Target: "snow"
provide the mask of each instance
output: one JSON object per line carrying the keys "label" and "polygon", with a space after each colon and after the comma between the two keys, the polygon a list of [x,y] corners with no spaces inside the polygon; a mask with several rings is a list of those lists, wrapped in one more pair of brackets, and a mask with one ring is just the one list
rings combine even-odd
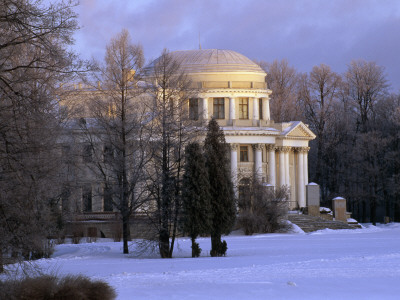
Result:
{"label": "snow", "polygon": [[320,212],[323,213],[331,213],[332,212],[331,209],[324,207],[320,207]]}
{"label": "snow", "polygon": [[100,240],[96,243],[72,244],[58,245],[52,258],[39,260],[37,264],[50,272],[56,270],[59,275],[71,273],[81,273],[96,279],[105,280],[116,289],[119,299],[397,299],[400,292],[400,223],[393,223],[385,225],[373,226],[367,223],[363,229],[347,230],[324,230],[308,234],[297,228],[286,234],[264,234],[245,236],[239,231],[224,238],[228,245],[227,257],[214,258],[209,256],[210,246],[210,238],[199,238],[198,242],[203,250],[201,258],[191,258],[190,239],[180,237],[172,259],[161,259],[155,254],[148,253],[138,257],[122,254],[122,243],[117,243],[107,240]]}

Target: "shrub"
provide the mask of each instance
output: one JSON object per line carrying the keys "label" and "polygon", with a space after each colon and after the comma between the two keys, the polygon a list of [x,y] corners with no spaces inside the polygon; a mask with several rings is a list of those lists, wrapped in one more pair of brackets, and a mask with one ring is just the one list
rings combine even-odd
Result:
{"label": "shrub", "polygon": [[201,249],[198,243],[194,242],[193,242],[191,247],[192,249],[192,257],[199,257],[201,253],[202,250]]}
{"label": "shrub", "polygon": [[238,219],[238,226],[243,229],[246,235],[250,235],[254,233],[272,233],[286,228],[287,226],[285,222],[283,222],[287,215],[289,194],[288,189],[284,187],[274,190],[259,183],[256,181],[249,182],[249,186],[245,189],[242,189],[248,194],[243,196],[239,200],[240,213]]}
{"label": "shrub", "polygon": [[12,300],[21,299],[37,300],[41,299],[56,300],[76,300],[74,299],[110,300],[116,298],[116,294],[113,288],[109,286],[106,282],[100,281],[92,281],[87,277],[81,275],[77,276],[68,276],[61,278],[49,275],[43,275],[43,276],[31,278],[30,277],[19,280],[0,281],[0,299],[8,299]]}

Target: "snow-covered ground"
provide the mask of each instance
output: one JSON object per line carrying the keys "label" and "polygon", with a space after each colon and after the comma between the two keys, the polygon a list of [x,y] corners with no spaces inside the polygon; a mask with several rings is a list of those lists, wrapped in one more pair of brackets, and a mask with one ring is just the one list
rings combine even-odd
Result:
{"label": "snow-covered ground", "polygon": [[400,299],[400,223],[386,225],[372,226],[355,230],[325,230],[313,233],[269,234],[246,236],[235,234],[224,238],[228,244],[228,252],[226,257],[216,258],[209,257],[210,238],[197,239],[203,251],[201,258],[191,259],[190,239],[180,238],[173,259],[160,259],[156,255],[139,258],[121,254],[122,244],[109,242],[58,245],[52,258],[38,261],[39,265],[45,269],[60,274],[81,273],[97,279],[105,280],[116,289],[119,299],[353,299]]}

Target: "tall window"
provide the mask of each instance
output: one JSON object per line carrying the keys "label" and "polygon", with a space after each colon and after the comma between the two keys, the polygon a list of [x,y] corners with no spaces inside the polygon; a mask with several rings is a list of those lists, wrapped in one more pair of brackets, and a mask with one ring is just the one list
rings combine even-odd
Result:
{"label": "tall window", "polygon": [[112,195],[112,191],[111,188],[109,188],[105,187],[104,190],[104,196],[103,194],[104,200],[104,206],[103,210],[106,212],[113,211]]}
{"label": "tall window", "polygon": [[83,186],[82,191],[82,199],[83,211],[86,212],[91,212],[92,210],[92,189],[90,184],[88,185]]}
{"label": "tall window", "polygon": [[197,98],[190,98],[189,101],[189,119],[192,120],[198,120],[199,115],[198,110],[198,105],[199,99]]}
{"label": "tall window", "polygon": [[262,120],[263,118],[263,113],[262,100],[263,102],[262,98],[257,99],[259,100],[259,119]]}
{"label": "tall window", "polygon": [[224,102],[224,98],[214,98],[213,101],[213,117],[216,119],[224,119],[225,117]]}
{"label": "tall window", "polygon": [[239,98],[239,119],[248,119],[248,98]]}
{"label": "tall window", "polygon": [[248,146],[240,146],[240,162],[247,162],[249,161],[248,156]]}

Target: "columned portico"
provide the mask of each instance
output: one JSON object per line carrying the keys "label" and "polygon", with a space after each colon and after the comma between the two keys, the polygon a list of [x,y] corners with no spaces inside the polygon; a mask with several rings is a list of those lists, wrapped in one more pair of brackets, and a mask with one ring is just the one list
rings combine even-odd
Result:
{"label": "columned portico", "polygon": [[234,188],[234,192],[236,197],[238,196],[237,183],[238,172],[237,169],[237,156],[238,158],[237,152],[238,148],[238,144],[230,144],[231,154],[231,175]]}

